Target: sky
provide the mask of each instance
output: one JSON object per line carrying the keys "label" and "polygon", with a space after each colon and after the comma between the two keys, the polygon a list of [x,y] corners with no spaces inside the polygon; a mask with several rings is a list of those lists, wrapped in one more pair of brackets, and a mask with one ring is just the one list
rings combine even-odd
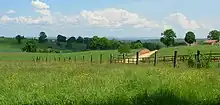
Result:
{"label": "sky", "polygon": [[126,38],[130,37],[136,38],[140,37],[157,38],[161,37],[161,34],[164,30],[172,28],[175,32],[178,38],[184,38],[186,31],[192,31],[196,34],[196,38],[206,38],[209,32],[214,29],[219,29],[220,25],[220,13],[218,13],[220,0],[149,0],[1,0],[0,7],[0,36],[13,37],[19,34],[28,37],[37,37],[42,30],[50,37],[55,37],[60,34],[68,37],[73,36],[81,36],[88,37],[96,35],[105,37]]}

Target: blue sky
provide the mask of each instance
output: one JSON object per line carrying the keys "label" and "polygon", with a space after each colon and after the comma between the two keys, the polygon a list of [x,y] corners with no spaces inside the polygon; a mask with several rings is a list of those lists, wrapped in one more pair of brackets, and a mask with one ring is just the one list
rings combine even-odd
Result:
{"label": "blue sky", "polygon": [[166,29],[173,28],[179,38],[183,38],[187,31],[191,31],[195,32],[197,38],[205,38],[208,34],[210,30],[215,29],[219,29],[220,23],[220,14],[216,12],[220,9],[219,5],[220,1],[218,0],[202,0],[204,1],[198,0],[142,0],[1,0],[0,7],[0,36],[6,36],[13,37],[17,34],[19,34],[30,37],[37,37],[40,31],[45,31],[49,37],[55,37],[59,34],[67,36],[93,36],[91,35],[118,37],[160,37],[160,33]]}

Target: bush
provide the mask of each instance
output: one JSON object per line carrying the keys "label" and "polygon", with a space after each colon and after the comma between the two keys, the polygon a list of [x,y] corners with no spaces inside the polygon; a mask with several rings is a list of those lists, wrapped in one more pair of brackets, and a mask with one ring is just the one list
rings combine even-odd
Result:
{"label": "bush", "polygon": [[126,44],[122,44],[122,46],[121,44],[118,50],[118,52],[122,54],[123,53],[130,53],[131,52],[130,45]]}
{"label": "bush", "polygon": [[187,46],[187,43],[183,41],[179,42],[175,42],[174,45],[175,46]]}
{"label": "bush", "polygon": [[200,57],[200,62],[197,62],[197,59],[192,59],[195,58],[195,55],[191,53],[189,54],[188,63],[188,67],[192,68],[196,67],[197,68],[210,68],[211,66],[211,52],[209,55],[205,55],[201,54]]}
{"label": "bush", "polygon": [[51,49],[49,48],[47,49],[38,49],[37,53],[38,52],[43,53],[60,53],[60,51],[55,49]]}
{"label": "bush", "polygon": [[143,44],[143,47],[148,49],[152,51],[153,50],[158,50],[166,46],[161,43],[151,43],[147,42]]}
{"label": "bush", "polygon": [[37,50],[37,46],[35,42],[36,41],[31,40],[29,41],[27,41],[25,45],[22,49],[23,52],[36,52]]}

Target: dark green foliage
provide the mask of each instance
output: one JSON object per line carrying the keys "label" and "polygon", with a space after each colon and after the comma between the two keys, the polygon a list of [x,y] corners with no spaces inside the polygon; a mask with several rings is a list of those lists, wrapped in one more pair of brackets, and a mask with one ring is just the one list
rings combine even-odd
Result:
{"label": "dark green foliage", "polygon": [[38,43],[43,43],[47,42],[47,36],[45,32],[40,32],[38,41],[40,42]]}
{"label": "dark green foliage", "polygon": [[74,37],[70,37],[67,41],[67,43],[71,43],[76,42],[76,38]]}
{"label": "dark green foliage", "polygon": [[80,36],[79,36],[76,41],[78,43],[83,43],[84,42],[84,38]]}
{"label": "dark green foliage", "polygon": [[128,44],[121,44],[118,50],[118,52],[122,54],[123,53],[130,53],[131,51],[130,45]]}
{"label": "dark green foliage", "polygon": [[138,49],[143,48],[143,44],[139,42],[135,43],[133,47],[134,49]]}
{"label": "dark green foliage", "polygon": [[179,42],[175,42],[174,45],[175,46],[186,46],[188,44],[186,42],[182,41],[177,41]]}
{"label": "dark green foliage", "polygon": [[207,37],[208,39],[213,40],[218,40],[219,42],[220,36],[220,31],[218,30],[213,30],[211,31],[210,31],[208,36]]}
{"label": "dark green foliage", "polygon": [[195,34],[191,31],[190,31],[186,33],[184,40],[189,44],[191,44],[195,42],[196,41],[195,36]]}
{"label": "dark green foliage", "polygon": [[76,43],[76,38],[75,37],[71,37],[67,40],[66,47],[67,48],[69,48],[67,49],[72,48],[72,43]]}
{"label": "dark green foliage", "polygon": [[134,42],[131,42],[131,48],[134,49],[138,49],[143,48],[143,45],[141,41],[139,40],[138,40]]}
{"label": "dark green foliage", "polygon": [[111,46],[109,40],[107,38],[103,37],[101,38],[99,38],[98,45],[101,50],[105,50],[110,49]]}
{"label": "dark green foliage", "polygon": [[31,40],[29,41],[27,41],[25,45],[22,49],[23,52],[36,52],[37,50],[37,46],[35,42],[36,41]]}
{"label": "dark green foliage", "polygon": [[99,37],[97,36],[93,36],[91,40],[90,47],[92,49],[100,49],[98,45],[99,39]]}
{"label": "dark green foliage", "polygon": [[111,49],[118,49],[120,46],[121,42],[115,39],[111,39],[113,40],[110,40]]}
{"label": "dark green foliage", "polygon": [[196,66],[196,62],[194,58],[194,54],[191,52],[189,53],[188,62],[188,67],[191,68],[195,67]]}
{"label": "dark green foliage", "polygon": [[60,51],[55,49],[47,48],[49,49],[38,49],[37,52],[44,53],[60,53]]}
{"label": "dark green foliage", "polygon": [[211,66],[211,53],[208,55],[201,54],[199,57],[200,57],[199,61],[201,62],[197,62],[197,58],[196,60],[197,56],[191,52],[189,54],[188,63],[188,67],[191,68],[210,68]]}
{"label": "dark green foliage", "polygon": [[72,43],[71,46],[73,46],[69,49],[72,51],[82,51],[86,50],[87,46],[86,44],[80,43]]}
{"label": "dark green foliage", "polygon": [[17,40],[18,44],[21,44],[21,40],[24,39],[24,36],[18,35],[14,38]]}
{"label": "dark green foliage", "polygon": [[89,49],[89,46],[91,42],[91,38],[85,37],[84,40],[84,45],[85,43],[87,47],[85,48]]}
{"label": "dark green foliage", "polygon": [[154,50],[158,50],[164,47],[164,45],[160,43],[155,43],[145,42],[144,44],[143,42],[143,47],[148,49],[152,51]]}
{"label": "dark green foliage", "polygon": [[162,34],[161,32],[162,37],[161,37],[160,41],[168,47],[174,45],[176,36],[176,34],[172,29],[169,29],[165,30]]}
{"label": "dark green foliage", "polygon": [[66,42],[66,37],[62,35],[58,35],[57,37],[57,41],[60,42]]}

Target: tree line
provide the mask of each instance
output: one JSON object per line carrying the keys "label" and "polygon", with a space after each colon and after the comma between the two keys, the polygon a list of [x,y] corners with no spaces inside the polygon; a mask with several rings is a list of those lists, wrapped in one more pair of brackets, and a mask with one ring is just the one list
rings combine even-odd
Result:
{"label": "tree line", "polygon": [[[130,52],[131,49],[135,49],[146,48],[150,50],[157,50],[163,47],[168,47],[177,45],[175,40],[177,38],[176,34],[173,29],[168,29],[161,33],[160,43],[150,42],[141,42],[140,40],[129,42],[124,42],[119,40],[113,39],[110,40],[105,37],[102,37],[94,36],[90,38],[88,37],[80,37],[82,36],[74,37],[74,36],[67,38],[66,36],[62,35],[57,35],[56,40],[52,43],[61,48],[62,47],[69,50],[75,51],[94,50],[113,50],[118,49],[118,51],[122,53],[126,53]],[[36,50],[40,47],[36,43],[48,45],[47,44],[47,43],[52,41],[53,40],[47,38],[47,34],[44,32],[40,32],[38,39],[28,40],[25,44],[25,45],[22,49],[22,51],[31,52],[39,52],[39,51]],[[185,45],[186,43],[190,45],[196,42],[195,32],[189,31],[185,33],[185,39],[184,37],[185,42],[181,44],[181,43],[178,45]],[[212,30],[207,37],[207,39],[214,40],[218,40],[219,42],[220,36],[220,31],[216,30]],[[18,43],[20,44],[23,42],[20,40],[24,39],[24,36],[18,35],[15,37]],[[52,51],[47,49],[43,51],[40,52],[53,52]],[[46,46],[50,49],[57,49],[52,47],[55,47],[53,46]]]}
{"label": "tree line", "polygon": [[[160,40],[163,44],[167,46],[167,47],[172,46],[175,44],[175,40],[177,36],[176,35],[176,34],[173,29],[168,29],[166,30],[162,33],[161,34],[162,36]],[[186,40],[184,41],[190,45],[194,43],[195,41],[196,43],[196,40],[195,33],[191,31],[187,31],[189,32],[186,32],[184,40]],[[210,31],[207,37],[207,39],[211,40],[215,40],[219,41],[220,39],[220,31],[218,30],[214,30]]]}
{"label": "tree line", "polygon": [[[146,42],[144,43],[139,40],[130,42],[124,42],[119,40],[113,39],[110,40],[105,37],[102,37],[94,36],[90,38],[88,37],[80,37],[82,36],[74,37],[74,36],[67,38],[66,36],[62,35],[57,35],[56,40],[54,40],[48,39],[47,34],[44,32],[40,32],[40,33],[37,39],[28,40],[22,49],[22,51],[29,52],[56,52],[54,46],[47,45],[49,44],[47,43],[52,43],[56,45],[56,46],[63,47],[66,49],[70,50],[77,49],[77,51],[92,50],[114,50],[119,49],[117,50],[121,53],[126,53],[130,52],[131,49],[136,49],[147,48],[151,50],[159,49],[163,47],[164,46],[158,43],[148,43]],[[24,39],[24,36],[18,35],[15,38],[19,44],[21,44],[23,39]],[[39,44],[47,46],[47,49],[41,50],[38,51],[39,47]]]}

